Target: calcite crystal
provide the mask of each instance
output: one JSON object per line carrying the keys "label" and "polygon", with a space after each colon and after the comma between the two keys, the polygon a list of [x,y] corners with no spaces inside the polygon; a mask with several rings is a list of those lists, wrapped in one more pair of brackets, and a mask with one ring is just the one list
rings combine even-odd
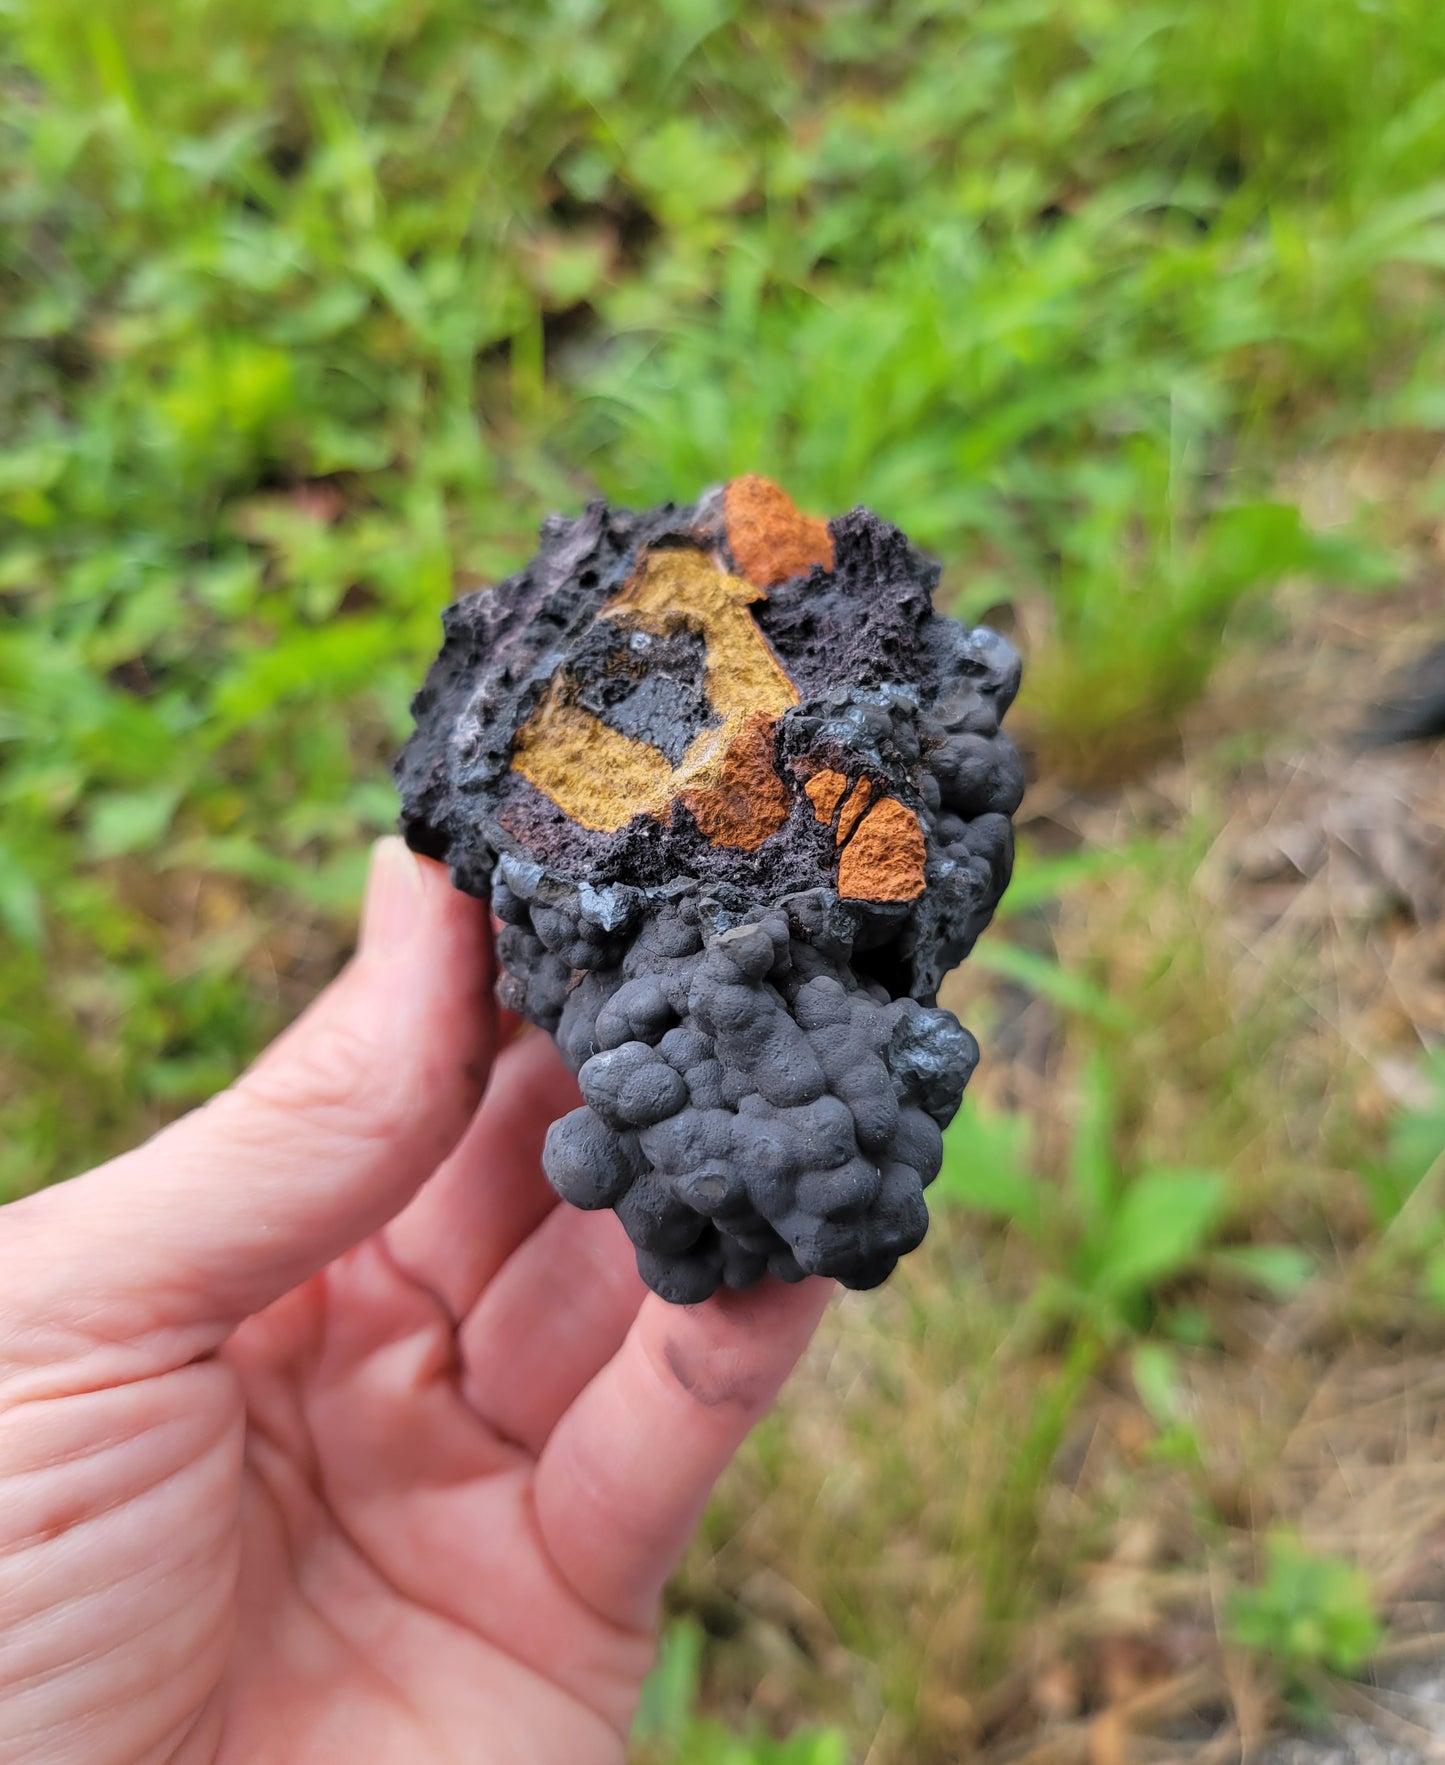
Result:
{"label": "calcite crystal", "polygon": [[594,501],[578,519],[550,518],[527,568],[446,610],[444,644],[413,707],[417,727],[398,763],[403,832],[414,849],[447,862],[457,887],[489,900],[500,921],[501,1000],[553,1035],[586,1101],[551,1127],[543,1165],[559,1195],[581,1208],[614,1207],[633,1241],[642,1278],[667,1300],[696,1303],[720,1287],[824,1273],[856,1288],[879,1284],[927,1231],[924,1189],[940,1169],[941,1139],[979,1055],[972,1035],[934,1001],[940,980],[975,944],[1008,881],[1023,770],[999,724],[1019,685],[1019,658],[1002,637],[940,616],[931,603],[940,570],[895,528],[862,507],[830,522],[805,516],[770,481],[750,475],[695,501],[634,513]]}

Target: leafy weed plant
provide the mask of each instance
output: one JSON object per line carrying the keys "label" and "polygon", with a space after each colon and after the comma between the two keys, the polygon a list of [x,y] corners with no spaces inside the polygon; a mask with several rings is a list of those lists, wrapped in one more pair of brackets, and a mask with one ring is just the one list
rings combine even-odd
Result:
{"label": "leafy weed plant", "polygon": [[1359,1668],[1380,1645],[1381,1632],[1369,1579],[1361,1570],[1340,1556],[1313,1553],[1287,1532],[1274,1532],[1267,1538],[1265,1573],[1257,1587],[1236,1589],[1230,1600],[1227,1613],[1230,1636],[1238,1645],[1265,1653],[1295,1680],[1305,1670],[1322,1668],[1335,1673],[1349,1673]]}
{"label": "leafy weed plant", "polygon": [[778,1741],[760,1733],[741,1737],[697,1710],[705,1645],[704,1632],[693,1620],[677,1619],[664,1632],[656,1666],[645,1685],[632,1736],[634,1753],[642,1765],[848,1765],[847,1740],[840,1731],[811,1729]]}
{"label": "leafy weed plant", "polygon": [[993,1117],[975,1108],[964,1108],[945,1137],[945,1161],[934,1191],[941,1203],[1007,1222],[1024,1236],[1039,1256],[1043,1271],[1028,1304],[1045,1327],[1067,1322],[1086,1336],[1107,1342],[1148,1327],[1170,1285],[1203,1267],[1223,1228],[1228,1201],[1226,1180],[1217,1172],[1168,1167],[1123,1168],[1115,1150],[1115,1105],[1112,1085],[1104,1058],[1096,1056],[1085,1067],[1066,1173],[1060,1185],[1027,1167],[1027,1124],[1020,1118]]}

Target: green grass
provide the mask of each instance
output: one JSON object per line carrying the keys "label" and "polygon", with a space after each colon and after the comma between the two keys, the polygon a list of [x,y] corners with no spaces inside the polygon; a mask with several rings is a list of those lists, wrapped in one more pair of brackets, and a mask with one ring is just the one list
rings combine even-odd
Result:
{"label": "green grass", "polygon": [[[761,469],[826,513],[867,501],[945,559],[951,607],[1005,623],[1029,654],[1017,723],[1054,822],[1054,846],[1029,848],[1005,916],[961,981],[961,1004],[990,1047],[1023,1001],[1047,1048],[1041,1088],[999,1092],[955,1131],[936,1238],[886,1293],[844,1308],[820,1372],[740,1467],[678,1589],[712,1639],[652,1744],[697,1756],[831,1759],[836,1720],[859,1757],[924,1765],[1008,1730],[1005,1689],[1123,1515],[1165,1489],[1189,1522],[1177,1561],[1244,1567],[1248,1500],[1190,1407],[1191,1379],[1221,1355],[1241,1384],[1257,1375],[1246,1346],[1325,1284],[1328,1316],[1429,1331],[1445,1287],[1437,1221],[1439,1109],[1399,1110],[1393,1142],[1357,1100],[1355,1053],[1304,1007],[1297,974],[1237,1009],[1239,956],[1195,877],[1226,817],[1238,761],[1270,738],[1222,687],[1330,588],[1386,591],[1416,571],[1415,528],[1445,506],[1429,436],[1445,426],[1445,11],[1430,0],[797,0],[793,3],[407,0],[0,0],[0,1197],[71,1172],[211,1093],[331,974],[347,945],[367,842],[395,816],[386,769],[449,596],[524,559],[541,515],[598,491],[639,504]],[[1062,1472],[1122,1389],[1151,1444],[1118,1458],[1086,1501]],[[1329,514],[1305,494],[1313,468],[1366,448],[1413,462]],[[1114,792],[1188,752],[1190,802],[1164,814]],[[1289,1656],[1294,1618],[1264,1603],[1251,1640]],[[697,1683],[748,1741],[692,1710]],[[793,1590],[773,1612],[759,1563]],[[757,1739],[760,1713],[797,1743]]]}
{"label": "green grass", "polygon": [[[1011,602],[1032,646],[1029,738],[1060,774],[1105,775],[1171,738],[1174,714],[1202,688],[1235,610],[1293,571],[1377,581],[1391,561],[1367,536],[1314,533],[1269,481],[1278,450],[1445,383],[1428,297],[1445,230],[1438,134],[1445,37],[1426,6],[1387,22],[1362,0],[1231,7],[1226,31],[1203,0],[1154,7],[1056,0],[779,10],[692,1],[651,10],[587,3],[469,8],[451,0],[377,0],[294,10],[225,0],[6,0],[0,176],[1,408],[0,500],[5,843],[0,916],[18,951],[0,982],[18,1080],[19,1137],[45,1170],[66,1169],[155,1110],[203,1094],[275,1016],[242,985],[277,914],[340,914],[355,893],[361,842],[392,815],[382,765],[458,574],[493,574],[525,555],[538,514],[597,485],[621,499],[682,495],[735,469],[767,469],[819,508],[870,501],[945,556],[960,610]],[[124,899],[136,853],[186,876],[239,878],[258,914],[229,938],[172,948],[173,921]],[[85,974],[82,1000],[43,983],[58,971]],[[71,1075],[62,1103],[25,1075]]]}

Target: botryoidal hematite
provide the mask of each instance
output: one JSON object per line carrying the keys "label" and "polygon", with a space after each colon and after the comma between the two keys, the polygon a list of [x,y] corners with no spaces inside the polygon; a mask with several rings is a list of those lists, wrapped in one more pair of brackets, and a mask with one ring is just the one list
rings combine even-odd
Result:
{"label": "botryoidal hematite", "polygon": [[861,507],[829,523],[803,516],[769,480],[746,476],[685,505],[631,512],[594,501],[578,519],[549,518],[528,567],[446,610],[444,644],[413,706],[417,728],[398,762],[403,832],[414,849],[447,862],[457,887],[489,900],[500,921],[501,1001],[550,1033],[578,1077],[585,1103],[552,1126],[544,1152],[545,1173],[562,1198],[582,1208],[614,1207],[633,1242],[642,1278],[666,1299],[686,1304],[762,1278],[827,1274],[856,1289],[879,1284],[927,1231],[924,1190],[941,1166],[941,1137],[979,1057],[974,1037],[934,1002],[941,977],[974,946],[1009,879],[1023,769],[999,722],[1019,687],[1019,657],[1002,637],[940,616],[931,603],[940,570],[895,528]]}

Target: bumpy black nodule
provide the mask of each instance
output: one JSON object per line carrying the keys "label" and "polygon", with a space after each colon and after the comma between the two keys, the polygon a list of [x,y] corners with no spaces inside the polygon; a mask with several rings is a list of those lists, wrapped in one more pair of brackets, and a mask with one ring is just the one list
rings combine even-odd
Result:
{"label": "bumpy black nodule", "polygon": [[[1018,656],[995,632],[965,628],[932,607],[939,569],[891,526],[862,508],[829,524],[833,560],[770,587],[750,613],[799,695],[771,728],[773,772],[787,793],[784,820],[754,848],[712,843],[681,796],[662,814],[639,814],[615,833],[580,825],[511,766],[515,738],[561,670],[580,705],[619,734],[656,746],[675,767],[693,732],[707,725],[706,647],[680,607],[676,631],[655,645],[656,662],[638,666],[603,612],[652,549],[694,547],[735,573],[720,490],[692,504],[631,513],[596,501],[577,519],[548,518],[537,556],[518,574],[447,609],[443,647],[413,705],[417,728],[397,764],[404,834],[414,849],[448,862],[457,887],[489,900],[500,921],[501,1001],[549,1032],[578,1077],[585,1103],[551,1127],[543,1164],[558,1194],[580,1208],[614,1207],[633,1241],[642,1278],[668,1301],[691,1303],[771,1274],[787,1282],[822,1273],[858,1289],[879,1284],[928,1228],[924,1191],[940,1169],[943,1133],[979,1056],[974,1037],[934,1001],[938,984],[983,931],[1009,878],[1023,769],[999,724],[1019,685]],[[877,900],[840,895],[840,812],[824,816],[806,786],[823,769],[911,812],[923,834],[923,889],[910,900]]]}

